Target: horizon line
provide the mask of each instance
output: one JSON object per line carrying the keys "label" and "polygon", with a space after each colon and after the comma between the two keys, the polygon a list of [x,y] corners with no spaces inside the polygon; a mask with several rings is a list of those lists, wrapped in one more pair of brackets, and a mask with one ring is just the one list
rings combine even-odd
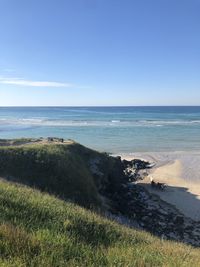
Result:
{"label": "horizon line", "polygon": [[19,105],[1,106],[0,104],[0,108],[15,108],[19,107],[30,108],[28,107],[35,108],[39,107],[42,108],[50,108],[50,107],[54,108],[61,107],[59,108],[76,107],[200,107],[200,103],[199,105],[63,105],[32,105]]}

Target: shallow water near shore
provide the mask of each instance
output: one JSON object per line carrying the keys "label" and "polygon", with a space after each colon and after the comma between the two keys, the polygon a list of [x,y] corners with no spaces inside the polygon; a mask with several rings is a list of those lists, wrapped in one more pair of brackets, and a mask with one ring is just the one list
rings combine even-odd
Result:
{"label": "shallow water near shore", "polygon": [[200,107],[0,107],[0,138],[37,137],[41,137],[54,136],[73,139],[83,144],[92,148],[113,153],[126,153],[156,151],[200,151],[200,142],[199,138],[200,126]]}

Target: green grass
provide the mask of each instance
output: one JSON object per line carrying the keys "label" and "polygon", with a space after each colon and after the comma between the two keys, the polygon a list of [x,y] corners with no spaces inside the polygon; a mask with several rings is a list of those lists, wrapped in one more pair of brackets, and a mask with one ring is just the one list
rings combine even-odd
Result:
{"label": "green grass", "polygon": [[[51,267],[92,266],[96,267],[103,266],[188,266],[200,266],[200,250],[178,243],[163,241],[144,232],[125,227],[92,212],[88,208],[104,211],[104,207],[100,196],[102,190],[117,191],[119,185],[123,180],[123,172],[117,159],[110,157],[106,154],[94,151],[74,142],[70,142],[62,144],[54,143],[47,144],[35,143],[26,145],[22,143],[32,141],[25,139],[15,140],[0,140],[0,155],[0,176],[6,177],[12,181],[0,180],[0,266],[27,267]],[[94,174],[91,170],[90,161],[98,158],[98,169],[101,174]],[[13,179],[17,181],[19,184],[13,183]],[[80,205],[85,207],[88,209],[81,208]]]}
{"label": "green grass", "polygon": [[59,199],[55,197],[21,185],[3,181],[0,181],[0,266],[32,267],[33,266],[47,267],[78,266],[140,266],[200,266],[200,250],[196,249],[177,243],[166,241],[162,241],[144,232],[127,228],[76,205]]}
{"label": "green grass", "polygon": [[[39,188],[40,190],[52,193],[62,198],[71,200],[85,207],[101,207],[101,199],[99,193],[102,186],[110,184],[111,182],[113,191],[117,184],[117,175],[114,175],[115,165],[117,166],[117,161],[105,154],[94,151],[74,142],[70,142],[67,144],[33,144],[17,146],[0,146],[0,175],[6,177],[11,177],[22,183]],[[98,166],[103,175],[104,176],[93,175],[90,169],[89,164],[90,160],[95,158],[100,159],[100,165]]]}

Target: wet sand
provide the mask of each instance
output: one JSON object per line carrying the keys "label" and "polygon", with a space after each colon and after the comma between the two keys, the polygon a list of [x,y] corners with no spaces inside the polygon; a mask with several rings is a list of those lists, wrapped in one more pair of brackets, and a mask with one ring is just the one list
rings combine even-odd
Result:
{"label": "wet sand", "polygon": [[[159,195],[161,199],[173,205],[178,209],[185,215],[195,220],[200,221],[200,152],[172,152],[168,153],[160,152],[156,152],[154,153],[137,153],[129,155],[122,155],[121,154],[122,158],[129,159],[138,158],[150,161],[156,163],[155,167],[149,171],[149,176],[140,182],[139,183],[147,189],[151,193]],[[150,185],[150,177],[156,182],[166,183],[168,185],[164,191],[160,191],[152,188]]]}

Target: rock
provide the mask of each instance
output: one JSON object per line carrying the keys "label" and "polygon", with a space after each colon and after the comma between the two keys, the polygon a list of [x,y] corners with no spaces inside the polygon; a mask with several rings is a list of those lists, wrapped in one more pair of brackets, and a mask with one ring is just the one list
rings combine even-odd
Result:
{"label": "rock", "polygon": [[161,213],[163,215],[168,215],[168,212],[162,209],[158,211],[160,212],[158,213]]}
{"label": "rock", "polygon": [[94,158],[89,161],[90,170],[92,173],[92,174],[102,177],[104,174],[100,171],[98,166],[100,163],[100,158]]}
{"label": "rock", "polygon": [[[146,189],[141,186],[136,184],[137,180],[144,177],[144,172],[140,170],[150,167],[150,163],[136,159],[131,161],[122,161],[123,169],[124,173],[126,177],[124,181],[120,184],[119,190],[109,194],[109,198],[113,201],[114,205],[114,210],[129,220],[133,222],[137,222],[139,227],[161,237],[161,236],[178,241],[197,246],[200,245],[200,224],[196,223],[192,220],[183,216],[177,209],[161,200],[158,196],[150,194]],[[131,183],[127,182],[130,178]],[[99,163],[95,162],[97,166],[97,168]]]}
{"label": "rock", "polygon": [[184,219],[183,216],[178,216],[180,215],[176,216],[175,221],[176,224],[180,224],[179,225],[184,223]]}
{"label": "rock", "polygon": [[172,239],[176,239],[178,237],[172,232],[168,234],[168,238],[169,237]]}

